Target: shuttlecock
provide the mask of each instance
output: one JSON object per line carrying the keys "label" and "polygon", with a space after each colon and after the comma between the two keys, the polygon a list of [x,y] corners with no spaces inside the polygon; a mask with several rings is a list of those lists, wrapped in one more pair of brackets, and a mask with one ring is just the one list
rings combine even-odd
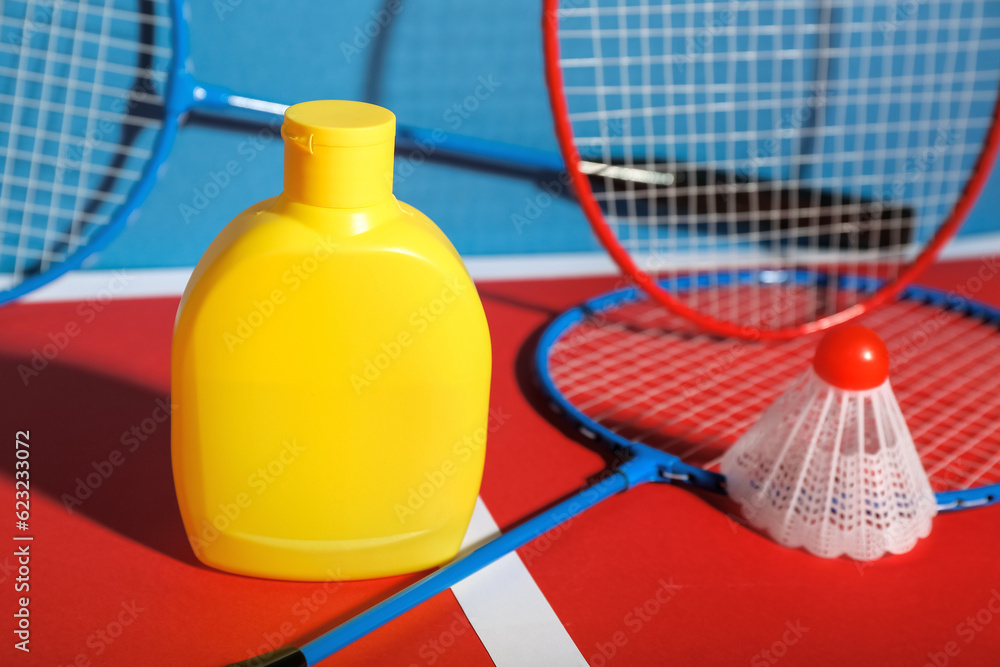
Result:
{"label": "shuttlecock", "polygon": [[721,472],[726,476],[729,495],[739,503],[750,524],[769,533],[777,543],[794,548],[801,547],[824,558],[845,555],[858,560],[872,560],[886,553],[904,553],[929,534],[936,509],[935,497],[888,379],[889,361],[886,346],[873,331],[858,325],[844,325],[826,334],[817,347],[813,365],[779,398],[721,459]]}

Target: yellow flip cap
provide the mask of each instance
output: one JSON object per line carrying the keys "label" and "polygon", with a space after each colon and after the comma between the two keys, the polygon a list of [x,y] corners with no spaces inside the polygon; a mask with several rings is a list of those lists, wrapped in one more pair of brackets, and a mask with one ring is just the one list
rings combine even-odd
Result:
{"label": "yellow flip cap", "polygon": [[291,200],[328,208],[357,208],[375,205],[392,197],[392,180],[395,126],[395,116],[389,110],[375,105],[355,101],[323,100],[297,104],[287,108],[281,134],[285,142],[284,195]]}

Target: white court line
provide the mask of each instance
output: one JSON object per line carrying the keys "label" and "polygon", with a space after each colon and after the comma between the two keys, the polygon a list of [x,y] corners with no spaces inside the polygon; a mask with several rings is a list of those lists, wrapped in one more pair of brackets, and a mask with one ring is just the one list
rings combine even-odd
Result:
{"label": "white court line", "polygon": [[[192,267],[161,269],[125,269],[119,272],[81,270],[73,271],[21,298],[22,302],[71,301],[98,298],[139,298],[177,296],[181,294],[191,274]],[[619,273],[617,267],[607,254],[603,252],[473,256],[465,257],[466,265],[474,280],[546,279],[612,275]],[[973,235],[952,240],[941,254],[940,260],[958,260],[1000,254],[1000,233]]]}
{"label": "white court line", "polygon": [[110,271],[98,270],[79,270],[70,272],[19,299],[20,303],[28,303],[66,301],[105,300],[119,298],[175,297],[181,295],[192,271],[191,267],[175,269],[127,269]]}
{"label": "white court line", "polygon": [[[20,299],[24,303],[81,300],[97,298],[139,298],[177,296],[182,293],[193,269],[189,267],[160,269],[126,269],[119,271],[93,270],[79,270],[70,272]],[[464,259],[474,280],[533,279],[611,275],[617,274],[617,267],[604,252],[489,256],[472,256]]]}
{"label": "white court line", "polygon": [[[584,667],[588,664],[532,577],[518,554],[514,552],[506,555],[487,567],[453,586],[452,590],[468,619],[497,667],[523,667],[527,665],[544,665],[554,667]],[[498,527],[482,500],[478,498],[471,522],[462,545],[462,551],[470,550],[479,544],[500,534]]]}

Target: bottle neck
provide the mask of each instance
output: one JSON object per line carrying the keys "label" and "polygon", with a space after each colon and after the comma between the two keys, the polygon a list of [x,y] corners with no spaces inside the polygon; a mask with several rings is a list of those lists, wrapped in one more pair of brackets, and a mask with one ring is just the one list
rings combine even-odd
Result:
{"label": "bottle neck", "polygon": [[284,195],[289,200],[318,207],[347,209],[373,206],[392,198],[394,142],[390,141],[366,146],[326,146],[312,144],[312,135],[301,138],[285,136]]}

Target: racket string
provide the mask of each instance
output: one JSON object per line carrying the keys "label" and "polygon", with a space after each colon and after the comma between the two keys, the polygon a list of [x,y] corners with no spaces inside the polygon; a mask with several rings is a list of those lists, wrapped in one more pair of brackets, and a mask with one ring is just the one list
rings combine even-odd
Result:
{"label": "racket string", "polygon": [[873,0],[839,4],[782,0],[754,3],[621,2],[593,0],[588,4],[569,3],[558,10],[557,33],[563,96],[576,149],[584,158],[674,174],[674,184],[654,186],[605,178],[593,180],[593,195],[620,244],[646,273],[671,279],[690,272],[707,283],[680,296],[688,307],[729,323],[748,324],[768,302],[754,294],[735,304],[711,295],[735,282],[743,266],[800,270],[808,277],[813,297],[770,328],[793,328],[870,299],[876,290],[873,278],[895,279],[919,256],[964,193],[991,126],[1000,76],[1000,12],[982,2],[927,1],[903,15]]}
{"label": "racket string", "polygon": [[4,37],[0,55],[0,154],[3,181],[0,191],[0,271],[6,289],[63,261],[86,244],[126,205],[134,185],[143,178],[163,126],[162,112],[150,114],[148,108],[162,108],[167,69],[171,60],[169,4],[161,0],[115,1],[91,4],[67,0],[50,6],[33,1],[7,4],[0,13],[0,31]]}
{"label": "racket string", "polygon": [[[551,349],[548,369],[558,391],[591,419],[626,439],[643,442],[679,456],[686,462],[708,468],[808,366],[815,341],[809,337],[769,344],[729,340],[691,333],[691,325],[646,300],[595,313],[567,331]],[[1000,436],[992,426],[1000,419],[1000,347],[995,324],[919,301],[900,301],[863,318],[863,323],[881,333],[893,356],[892,383],[935,490],[950,490],[999,481]]]}

